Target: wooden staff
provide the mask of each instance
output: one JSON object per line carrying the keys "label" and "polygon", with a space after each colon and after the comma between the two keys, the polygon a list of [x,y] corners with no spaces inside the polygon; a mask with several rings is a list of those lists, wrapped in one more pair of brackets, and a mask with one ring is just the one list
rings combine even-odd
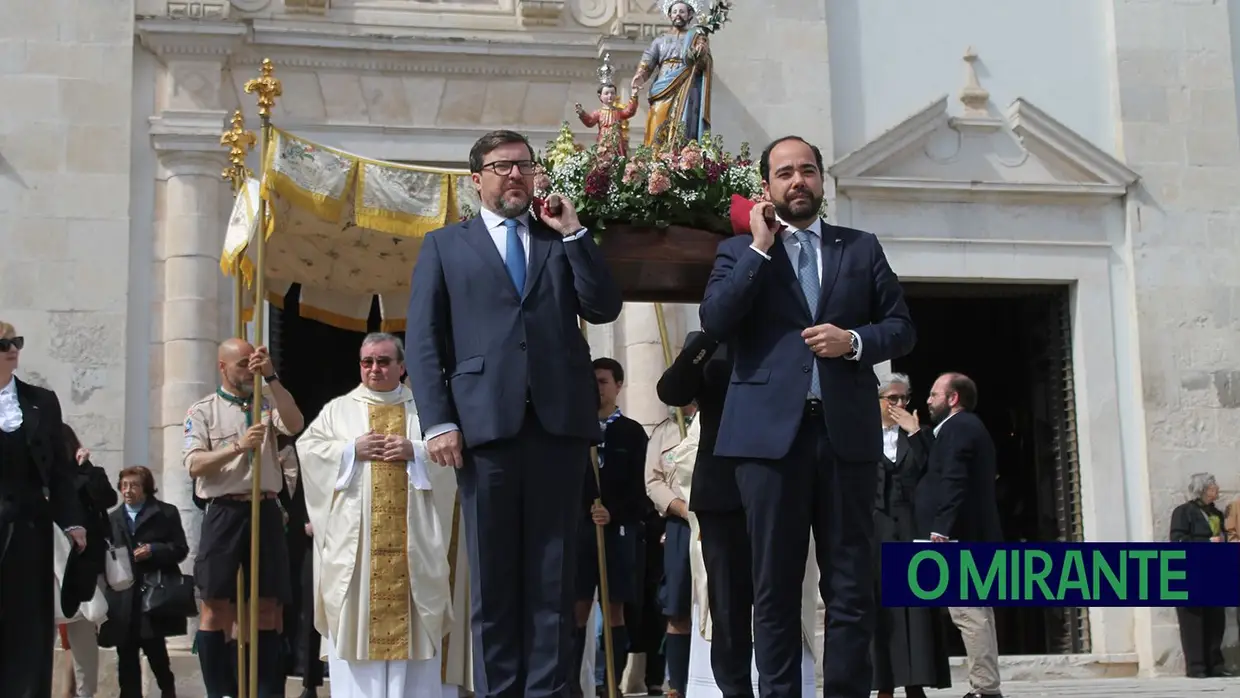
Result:
{"label": "wooden staff", "polygon": [[[262,443],[251,454],[251,476],[252,480],[249,595],[247,618],[249,647],[248,672],[238,671],[238,698],[251,698],[258,695],[258,621],[260,536],[261,460]],[[270,59],[263,59],[260,70],[260,77],[247,81],[244,87],[245,93],[256,93],[262,133],[261,147],[262,167],[266,166],[273,139],[271,117],[276,98],[282,94],[282,83],[273,75],[274,67]],[[265,197],[260,197],[258,211],[258,233],[256,237],[254,315],[254,334],[256,341],[261,342],[264,334],[265,270],[266,239],[269,228],[269,209]],[[252,413],[251,423],[260,424],[262,419],[262,376],[255,378],[251,409]],[[238,628],[243,623],[238,607]]]}
{"label": "wooden staff", "polygon": [[[605,542],[604,524],[595,524],[599,577],[599,587],[600,605],[603,618],[603,625],[606,685],[608,698],[615,697],[619,678],[615,676],[614,665],[614,656],[615,652],[610,621],[609,591]],[[597,445],[592,445],[590,451],[591,464],[599,496],[595,498],[594,504],[601,507],[601,477]],[[588,339],[587,325],[583,317],[579,322],[582,335]],[[572,679],[580,683],[579,674]]]}
{"label": "wooden staff", "polygon": [[[252,172],[246,165],[246,159],[258,140],[255,133],[244,128],[244,117],[241,110],[236,110],[232,118],[230,129],[221,134],[220,144],[229,149],[228,158],[230,164],[222,173],[222,178],[229,181],[235,198],[247,189]],[[246,251],[243,246],[232,263],[233,288],[234,292],[233,305],[233,337],[245,337],[244,306],[244,286],[241,260]],[[238,648],[238,666],[240,675],[245,675],[247,638],[242,620],[248,616],[245,595],[245,579],[243,571],[239,569],[237,574]]]}

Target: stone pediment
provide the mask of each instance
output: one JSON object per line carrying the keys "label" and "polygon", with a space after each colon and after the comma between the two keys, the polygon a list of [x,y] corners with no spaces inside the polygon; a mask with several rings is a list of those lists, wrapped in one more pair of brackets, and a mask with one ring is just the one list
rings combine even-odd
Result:
{"label": "stone pediment", "polygon": [[1023,98],[1014,99],[1002,118],[979,110],[967,110],[965,116],[950,116],[946,94],[857,150],[838,160],[829,170],[841,195],[854,199],[912,199],[950,201],[1010,199],[1110,199],[1124,196],[1139,176],[1122,163]]}

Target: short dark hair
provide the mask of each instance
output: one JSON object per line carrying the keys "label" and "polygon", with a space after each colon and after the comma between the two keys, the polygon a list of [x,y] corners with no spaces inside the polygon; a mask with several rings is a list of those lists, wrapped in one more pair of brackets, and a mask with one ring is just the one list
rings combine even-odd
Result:
{"label": "short dark hair", "polygon": [[77,465],[76,456],[77,452],[82,446],[80,440],[73,429],[66,423],[62,423],[62,439],[67,450],[70,460]]}
{"label": "short dark hair", "polygon": [[978,401],[978,391],[975,382],[967,376],[960,373],[953,372],[944,374],[947,378],[947,389],[958,396],[960,407],[967,412],[975,411]]}
{"label": "short dark hair", "polygon": [[817,167],[825,176],[823,157],[820,149],[816,146],[810,143],[801,137],[794,135],[788,135],[772,141],[761,153],[759,164],[761,178],[763,182],[769,182],[771,172],[770,157],[772,152],[775,147],[784,142],[793,141],[801,142],[810,148],[815,157]]}
{"label": "short dark hair", "polygon": [[497,130],[488,133],[479,138],[471,148],[469,156],[469,166],[472,173],[481,172],[485,156],[500,146],[515,143],[524,144],[529,150],[532,159],[534,155],[534,150],[525,136],[514,131],[508,130]]}
{"label": "short dark hair", "polygon": [[123,480],[128,477],[137,477],[140,479],[145,496],[153,496],[157,491],[154,478],[152,472],[144,466],[131,466],[121,470],[118,476],[117,489],[119,490]]}
{"label": "short dark hair", "polygon": [[606,88],[610,87],[614,90],[617,89],[615,85],[610,83],[604,83],[599,85],[596,92],[600,97],[602,91]]}
{"label": "short dark hair", "polygon": [[614,381],[619,384],[624,383],[624,370],[621,364],[617,360],[607,357],[604,357],[593,360],[593,366],[594,370],[606,370],[611,373]]}

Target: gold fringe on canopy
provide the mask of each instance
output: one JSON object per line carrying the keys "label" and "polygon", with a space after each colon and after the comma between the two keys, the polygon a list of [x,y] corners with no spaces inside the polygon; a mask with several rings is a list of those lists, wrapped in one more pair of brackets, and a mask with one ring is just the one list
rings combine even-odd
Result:
{"label": "gold fringe on canopy", "polygon": [[[261,183],[253,180],[238,194],[230,220],[220,268],[230,276],[239,257],[246,285],[251,284],[255,268],[249,243],[257,234],[257,197],[267,200],[271,216],[266,236],[265,266],[270,285],[267,299],[280,308],[287,290],[293,283],[301,284],[300,316],[353,331],[365,331],[373,297],[379,295],[384,331],[403,331],[410,276],[424,235],[479,210],[479,202],[468,172],[374,160],[324,146],[273,128],[273,142],[263,165]],[[247,299],[245,315],[252,314],[252,300]]]}

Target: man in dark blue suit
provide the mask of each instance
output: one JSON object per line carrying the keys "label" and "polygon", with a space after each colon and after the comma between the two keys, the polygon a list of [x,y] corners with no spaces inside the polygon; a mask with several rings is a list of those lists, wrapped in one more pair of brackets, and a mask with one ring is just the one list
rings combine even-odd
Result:
{"label": "man in dark blue suit", "polygon": [[831,225],[817,217],[823,201],[823,165],[821,151],[798,137],[775,140],[761,155],[760,170],[768,201],[755,206],[749,219],[752,233],[722,242],[700,309],[703,331],[730,344],[734,363],[715,453],[736,460],[736,474],[752,550],[754,586],[754,650],[763,698],[799,698],[801,690],[800,594],[812,528],[821,573],[820,592],[828,610],[823,670],[825,698],[862,698],[870,695],[869,647],[873,626],[871,547],[873,494],[882,442],[873,365],[908,354],[915,344],[915,332],[898,282],[875,235]]}
{"label": "man in dark blue suit", "polygon": [[407,368],[431,460],[457,469],[469,556],[475,692],[479,698],[567,698],[572,645],[576,531],[590,445],[602,439],[597,415],[599,398],[588,344],[579,330],[579,317],[595,325],[614,321],[621,311],[622,298],[599,249],[567,199],[552,195],[534,218],[530,213],[534,164],[532,148],[521,134],[499,130],[481,138],[470,151],[469,164],[483,207],[479,217],[432,232],[425,237],[412,277],[407,330]]}

